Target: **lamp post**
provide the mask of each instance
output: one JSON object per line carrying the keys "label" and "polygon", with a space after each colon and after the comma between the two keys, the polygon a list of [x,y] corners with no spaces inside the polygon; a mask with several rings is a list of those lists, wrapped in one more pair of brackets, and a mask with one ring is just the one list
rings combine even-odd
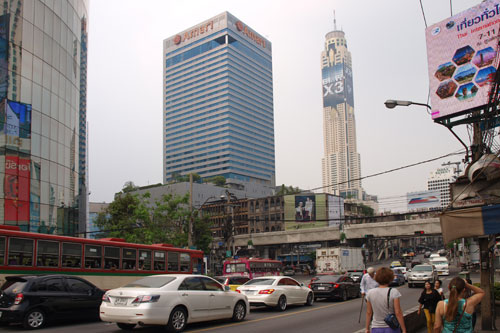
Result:
{"label": "lamp post", "polygon": [[235,231],[234,210],[234,205],[230,203],[232,198],[237,199],[234,195],[227,190],[226,189],[225,194],[226,195],[221,195],[221,199],[227,198],[227,206],[230,207],[231,211],[230,233],[230,242],[227,243],[228,250],[231,249],[231,253],[234,257],[235,253],[235,238],[234,240],[235,235]]}

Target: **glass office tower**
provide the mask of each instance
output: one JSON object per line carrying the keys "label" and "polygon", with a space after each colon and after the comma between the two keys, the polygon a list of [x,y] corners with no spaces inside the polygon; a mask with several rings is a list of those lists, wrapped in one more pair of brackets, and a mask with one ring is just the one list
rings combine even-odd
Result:
{"label": "glass office tower", "polygon": [[17,225],[27,231],[73,235],[85,230],[87,212],[86,109],[86,49],[88,6],[88,0],[17,0],[0,2],[0,33],[0,224]]}
{"label": "glass office tower", "polygon": [[164,106],[163,157],[163,175],[165,183],[171,181],[177,175],[197,173],[204,178],[219,176],[238,181],[259,183],[274,186],[275,177],[274,126],[273,110],[272,55],[271,43],[227,11],[165,40],[164,41],[164,65],[163,100]]}

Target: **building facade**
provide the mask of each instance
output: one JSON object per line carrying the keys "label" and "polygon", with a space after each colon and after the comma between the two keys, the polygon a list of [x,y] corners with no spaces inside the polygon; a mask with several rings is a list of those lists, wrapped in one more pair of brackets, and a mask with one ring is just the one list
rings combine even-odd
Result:
{"label": "building facade", "polygon": [[455,182],[457,175],[457,167],[449,166],[443,166],[431,172],[429,177],[427,181],[427,187],[428,191],[440,191],[440,208],[444,209],[449,205],[451,201],[450,192],[450,183]]}
{"label": "building facade", "polygon": [[163,103],[164,107],[163,128],[163,177],[164,183],[171,181],[177,175],[196,173],[205,178],[216,176],[223,176],[227,179],[261,184],[274,187],[275,175],[274,127],[272,72],[272,50],[271,43],[244,23],[229,13],[225,12],[163,41],[164,62]]}
{"label": "building facade", "polygon": [[19,0],[1,2],[0,32],[0,175],[0,224],[19,225],[22,230],[35,232],[74,235],[85,230],[88,207],[87,192],[86,70],[88,0],[61,0],[55,1]]}
{"label": "building facade", "polygon": [[344,32],[335,28],[334,30],[326,34],[325,47],[321,54],[322,81],[323,93],[323,122],[324,144],[324,156],[322,160],[322,180],[325,192],[347,198],[363,200],[363,192],[360,179],[361,174],[360,157],[357,151],[353,90],[352,67],[351,55],[348,49]]}

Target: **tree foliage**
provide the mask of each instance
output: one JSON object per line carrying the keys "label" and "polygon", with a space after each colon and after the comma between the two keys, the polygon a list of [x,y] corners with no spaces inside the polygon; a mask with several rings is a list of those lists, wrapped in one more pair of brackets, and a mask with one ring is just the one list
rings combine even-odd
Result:
{"label": "tree foliage", "polygon": [[301,192],[301,190],[297,187],[294,188],[293,186],[287,186],[284,184],[282,184],[280,188],[280,189],[276,195],[280,196],[282,195],[286,195],[297,194]]}
{"label": "tree foliage", "polygon": [[202,221],[195,212],[191,212],[188,207],[189,195],[181,196],[169,194],[163,195],[160,199],[152,201],[149,192],[141,195],[126,191],[125,188],[130,188],[126,185],[123,191],[115,195],[114,201],[109,205],[107,209],[99,214],[96,221],[96,225],[102,232],[101,236],[123,238],[128,242],[145,244],[166,243],[179,247],[187,246],[188,221],[193,213],[193,239],[196,247],[205,251],[210,248],[211,238],[210,226],[207,221]]}
{"label": "tree foliage", "polygon": [[224,186],[226,183],[226,178],[223,176],[213,176],[215,177],[211,177],[204,179],[205,182],[212,183],[216,185],[217,186]]}

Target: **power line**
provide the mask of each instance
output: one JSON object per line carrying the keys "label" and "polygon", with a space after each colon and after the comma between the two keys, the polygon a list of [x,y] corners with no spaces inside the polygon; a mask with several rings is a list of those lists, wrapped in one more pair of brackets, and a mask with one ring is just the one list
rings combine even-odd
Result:
{"label": "power line", "polygon": [[422,3],[422,1],[420,0],[420,4],[421,8],[424,21],[425,25],[426,29],[427,28],[427,24],[424,11]]}

